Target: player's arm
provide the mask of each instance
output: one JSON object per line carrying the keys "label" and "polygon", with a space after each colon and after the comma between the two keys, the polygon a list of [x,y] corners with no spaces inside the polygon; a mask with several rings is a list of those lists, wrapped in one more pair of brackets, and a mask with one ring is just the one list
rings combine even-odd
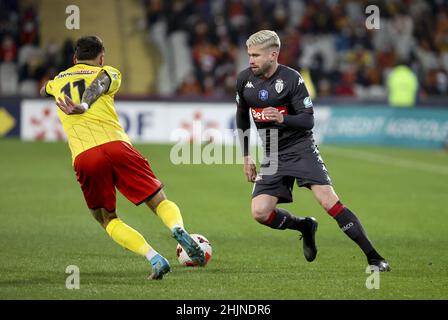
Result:
{"label": "player's arm", "polygon": [[101,72],[95,79],[91,84],[85,91],[82,98],[81,103],[81,104],[85,103],[87,106],[87,108],[95,102],[103,93],[107,92],[111,83],[111,80],[107,73],[103,72]]}
{"label": "player's arm", "polygon": [[249,152],[250,125],[250,121],[249,108],[244,100],[242,93],[242,86],[239,78],[237,81],[237,102],[236,121],[238,136],[243,153],[244,165],[244,172],[246,177],[249,182],[254,182],[257,175],[256,166],[254,161],[251,156]]}
{"label": "player's arm", "polygon": [[249,182],[254,182],[257,175],[256,166],[254,161],[251,156],[249,152],[250,122],[249,114],[248,110],[244,110],[240,108],[237,108],[236,116],[236,120],[238,132],[238,135],[241,147],[243,151],[244,167],[244,172]]}
{"label": "player's arm", "polygon": [[65,95],[65,101],[59,97],[56,103],[59,108],[65,113],[69,115],[76,114],[81,114],[87,111],[90,106],[104,93],[108,91],[111,81],[109,77],[106,73],[102,72],[95,78],[91,84],[85,91],[82,97],[80,104],[76,104],[71,98]]}
{"label": "player's arm", "polygon": [[284,124],[288,127],[300,130],[311,130],[314,125],[314,117],[312,113],[302,112],[296,115],[284,115],[275,108],[270,107],[264,109],[265,115],[270,119],[280,124]]}
{"label": "player's arm", "polygon": [[284,115],[275,108],[268,108],[264,109],[264,114],[274,121],[278,123],[282,123],[288,127],[299,130],[311,130],[314,125],[313,105],[311,99],[304,83],[298,74],[294,82],[290,92],[291,98],[291,105],[297,114],[293,115]]}
{"label": "player's arm", "polygon": [[48,82],[47,80],[44,85],[41,87],[40,92],[40,96],[45,97],[49,96],[46,91],[46,86]]}
{"label": "player's arm", "polygon": [[238,107],[236,113],[236,123],[238,131],[238,135],[241,147],[243,152],[243,156],[248,156],[249,154],[249,139],[250,137],[248,133],[249,133],[250,127],[250,118],[248,110]]}
{"label": "player's arm", "polygon": [[51,80],[49,80],[44,83],[44,84],[41,88],[39,94],[40,92],[40,96],[45,97],[49,97],[53,95],[49,93],[47,91],[47,86]]}

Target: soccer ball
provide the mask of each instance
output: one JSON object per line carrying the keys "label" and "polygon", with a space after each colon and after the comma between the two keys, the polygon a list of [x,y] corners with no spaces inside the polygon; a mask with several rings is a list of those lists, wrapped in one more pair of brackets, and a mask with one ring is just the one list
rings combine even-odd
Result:
{"label": "soccer ball", "polygon": [[[210,243],[207,238],[202,235],[198,234],[191,234],[191,236],[199,245],[204,252],[205,256],[205,264],[207,264],[210,260],[212,256],[212,248]],[[193,262],[182,247],[181,247],[179,243],[176,248],[176,255],[180,264],[186,266],[195,267],[197,264]]]}

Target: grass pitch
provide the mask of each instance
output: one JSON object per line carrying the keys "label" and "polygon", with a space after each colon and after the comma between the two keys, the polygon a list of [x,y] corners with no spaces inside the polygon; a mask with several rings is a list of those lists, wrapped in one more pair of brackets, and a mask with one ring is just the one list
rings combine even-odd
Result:
{"label": "grass pitch", "polygon": [[[301,299],[448,299],[448,205],[448,154],[442,151],[422,151],[373,147],[321,146],[321,152],[341,200],[358,215],[379,252],[389,260],[393,271],[380,275],[380,289],[366,289],[366,260],[359,248],[339,230],[336,223],[318,205],[308,190],[294,188],[294,203],[282,206],[299,215],[313,215],[320,223],[317,235],[318,257],[312,264],[305,261],[297,232],[270,229],[256,223],[250,216],[250,196],[252,184],[245,182],[241,165],[174,165],[169,161],[170,145],[136,145],[137,149],[149,160],[157,176],[164,182],[167,195],[178,204],[182,211],[185,224],[190,233],[201,233],[211,241],[214,251],[212,261],[204,268],[186,268],[178,264],[175,255],[176,243],[159,219],[145,206],[136,207],[119,194],[117,206],[120,217],[143,234],[150,243],[171,262],[173,271],[161,281],[148,281],[149,266],[145,259],[117,246],[90,215],[71,166],[70,151],[65,143],[27,143],[16,140],[0,140],[0,299]],[[68,290],[65,285],[68,276],[65,272],[68,265],[77,265],[80,271],[80,290]]]}

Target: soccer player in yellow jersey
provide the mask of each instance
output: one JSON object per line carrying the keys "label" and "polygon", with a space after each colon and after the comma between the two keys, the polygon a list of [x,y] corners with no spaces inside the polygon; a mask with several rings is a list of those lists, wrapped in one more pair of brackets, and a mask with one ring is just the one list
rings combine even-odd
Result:
{"label": "soccer player in yellow jersey", "polygon": [[104,66],[104,47],[101,39],[95,36],[87,36],[79,39],[76,43],[74,58],[74,66],[60,73],[52,80],[46,83],[40,91],[42,96],[53,96],[59,109],[58,114],[64,128],[72,154],[73,163],[77,179],[80,184],[88,207],[95,218],[102,226],[113,240],[122,246],[148,259],[152,267],[149,279],[162,279],[164,275],[170,271],[170,266],[167,260],[148,244],[142,235],[119,219],[116,212],[116,188],[128,199],[137,205],[145,202],[171,231],[173,236],[186,251],[192,260],[200,265],[205,265],[204,253],[184,228],[182,216],[176,204],[166,198],[162,184],[153,173],[148,162],[132,145],[128,137],[120,125],[114,106],[114,97],[120,87],[121,81],[120,71],[110,66]]}

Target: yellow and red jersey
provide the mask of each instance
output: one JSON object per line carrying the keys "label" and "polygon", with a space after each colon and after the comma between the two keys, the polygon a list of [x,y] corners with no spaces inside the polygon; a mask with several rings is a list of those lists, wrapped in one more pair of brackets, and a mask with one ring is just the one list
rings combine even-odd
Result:
{"label": "yellow and red jersey", "polygon": [[114,105],[114,97],[121,85],[121,74],[119,70],[109,66],[96,66],[79,63],[60,73],[52,80],[48,82],[45,89],[48,94],[53,96],[57,100],[60,96],[63,100],[65,95],[69,96],[76,103],[80,103],[84,91],[101,72],[105,72],[109,77],[111,81],[108,91],[104,93],[91,105],[87,111],[81,114],[67,115],[58,108],[58,115],[68,139],[68,143],[72,153],[72,159],[84,151],[102,144],[113,141],[123,141],[131,143],[129,138],[119,123],[117,114]]}

